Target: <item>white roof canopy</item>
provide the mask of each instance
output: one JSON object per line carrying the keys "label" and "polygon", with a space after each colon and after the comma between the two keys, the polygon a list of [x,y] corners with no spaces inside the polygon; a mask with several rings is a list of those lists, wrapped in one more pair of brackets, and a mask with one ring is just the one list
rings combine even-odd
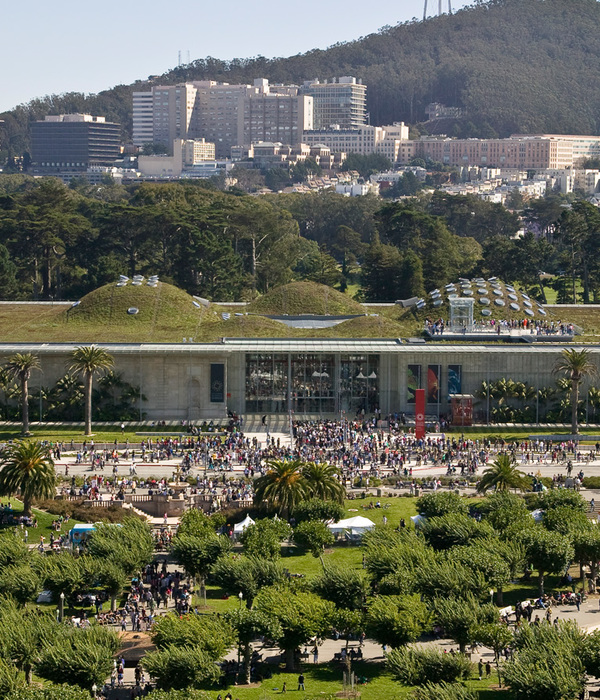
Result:
{"label": "white roof canopy", "polygon": [[239,533],[243,532],[246,528],[255,523],[255,521],[251,519],[248,514],[245,519],[241,522],[234,525],[234,533],[238,534]]}
{"label": "white roof canopy", "polygon": [[332,523],[327,526],[329,530],[335,533],[338,532],[350,531],[354,534],[361,534],[375,527],[375,524],[369,519],[362,516],[356,516],[351,518],[341,520],[336,523]]}

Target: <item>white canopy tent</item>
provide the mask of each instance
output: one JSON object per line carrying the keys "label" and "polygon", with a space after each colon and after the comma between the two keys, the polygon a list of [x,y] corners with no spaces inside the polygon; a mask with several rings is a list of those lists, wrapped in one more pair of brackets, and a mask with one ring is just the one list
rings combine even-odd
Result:
{"label": "white canopy tent", "polygon": [[235,524],[233,529],[234,533],[234,537],[238,537],[246,528],[255,523],[253,519],[252,520],[248,514],[242,522]]}
{"label": "white canopy tent", "polygon": [[415,528],[417,528],[425,524],[426,520],[427,520],[424,516],[419,514],[420,515],[411,516],[411,519],[414,524]]}
{"label": "white canopy tent", "polygon": [[357,516],[350,518],[341,520],[336,523],[331,523],[327,526],[330,531],[335,534],[346,532],[351,532],[349,534],[361,536],[366,532],[375,527],[375,524],[369,519],[362,516]]}

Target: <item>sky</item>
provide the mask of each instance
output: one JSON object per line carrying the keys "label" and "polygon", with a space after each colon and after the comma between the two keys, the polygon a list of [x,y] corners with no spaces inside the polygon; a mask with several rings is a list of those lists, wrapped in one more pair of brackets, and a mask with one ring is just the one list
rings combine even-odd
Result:
{"label": "sky", "polygon": [[[0,43],[0,112],[37,97],[73,91],[91,93],[165,72],[178,64],[180,50],[182,63],[209,56],[223,59],[261,55],[268,57],[292,55],[369,35],[382,27],[423,16],[423,1],[398,0],[394,3],[367,3],[363,0],[346,0],[342,3],[305,0],[301,3],[271,0],[179,1],[173,4],[159,0],[102,0],[96,3],[85,0],[23,0],[11,3],[2,13],[4,31]],[[452,0],[453,10],[469,4],[466,0]],[[428,0],[429,15],[438,7],[438,0]]]}

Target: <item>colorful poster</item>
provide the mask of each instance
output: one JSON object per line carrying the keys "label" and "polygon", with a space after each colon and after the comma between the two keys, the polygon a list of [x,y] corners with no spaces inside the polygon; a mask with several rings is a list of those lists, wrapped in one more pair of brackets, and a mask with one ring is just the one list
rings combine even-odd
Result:
{"label": "colorful poster", "polygon": [[425,389],[417,389],[415,393],[415,435],[416,439],[423,439],[425,436]]}
{"label": "colorful poster", "polygon": [[225,371],[223,363],[212,363],[210,367],[210,399],[211,403],[222,403],[225,399],[224,392],[225,394]]}
{"label": "colorful poster", "polygon": [[448,392],[449,396],[455,394],[462,394],[462,365],[448,365],[448,376],[447,380]]}
{"label": "colorful poster", "polygon": [[421,387],[421,365],[411,364],[407,366],[407,403],[411,404],[415,402],[415,391]]}
{"label": "colorful poster", "polygon": [[427,402],[431,404],[438,404],[440,400],[440,393],[439,388],[441,373],[441,369],[440,365],[429,365],[427,375]]}

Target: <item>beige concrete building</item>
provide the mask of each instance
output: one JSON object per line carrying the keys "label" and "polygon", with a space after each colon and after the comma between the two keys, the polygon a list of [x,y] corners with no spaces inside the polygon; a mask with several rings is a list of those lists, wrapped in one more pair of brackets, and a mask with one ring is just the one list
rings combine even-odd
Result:
{"label": "beige concrete building", "polygon": [[426,158],[449,165],[489,167],[508,169],[544,170],[549,169],[559,170],[576,167],[586,158],[600,157],[600,136],[544,135],[514,135],[505,139],[453,139],[442,136],[427,136],[400,147],[401,158],[399,162],[405,163],[416,157]]}
{"label": "beige concrete building", "polygon": [[325,145],[334,153],[357,153],[363,155],[368,155],[374,153],[379,153],[385,156],[393,163],[398,162],[401,156],[402,146],[408,140],[409,129],[402,121],[389,126],[382,127],[366,125],[352,129],[343,129],[335,127],[328,129],[305,131],[302,136],[302,141],[310,146]]}
{"label": "beige concrete building", "polygon": [[198,81],[170,86],[154,86],[150,92],[137,92],[133,94],[133,142],[138,146],[148,143],[172,144],[174,139],[204,138],[209,142],[215,143],[216,157],[230,157],[231,148],[261,140],[279,141],[289,145],[297,143],[302,132],[313,127],[313,97],[299,94],[298,86],[270,85],[266,79],[256,79],[253,85],[233,85],[211,81]]}
{"label": "beige concrete building", "polygon": [[309,81],[301,88],[294,85],[271,85],[265,78],[256,79],[252,85],[233,85],[207,80],[168,86],[153,86],[151,91],[133,93],[133,143],[139,147],[147,143],[171,144],[175,138],[203,138],[216,144],[216,157],[229,157],[232,147],[252,144],[256,141],[276,141],[289,145],[297,144],[303,132],[315,128],[322,124],[336,124],[343,128],[358,128],[366,123],[366,86],[352,77],[343,77],[330,82]]}
{"label": "beige concrete building", "polygon": [[207,142],[203,139],[174,139],[172,147],[172,155],[138,156],[138,168],[140,173],[145,176],[165,178],[173,178],[180,177],[185,170],[205,162],[215,161],[215,144]]}

